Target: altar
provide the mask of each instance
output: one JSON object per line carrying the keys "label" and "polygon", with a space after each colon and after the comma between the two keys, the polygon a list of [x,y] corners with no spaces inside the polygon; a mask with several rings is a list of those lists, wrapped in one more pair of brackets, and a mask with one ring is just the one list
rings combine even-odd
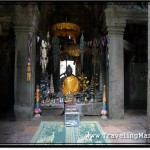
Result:
{"label": "altar", "polygon": [[[75,46],[77,37],[73,35],[80,35],[80,26],[70,23],[64,24],[60,23],[58,24],[54,24],[52,29],[55,35],[52,38],[51,47],[49,42],[42,42],[41,51],[41,57],[40,57],[42,69],[42,74],[39,86],[37,87],[40,89],[36,89],[36,104],[35,113],[48,114],[47,112],[52,109],[62,110],[62,112],[65,116],[65,123],[67,119],[67,115],[68,116],[73,114],[78,116],[78,121],[80,116],[91,115],[101,115],[102,105],[103,105],[102,94],[102,79],[100,82],[100,73],[96,71],[95,63],[93,67],[88,73],[84,67],[84,63],[83,58],[89,47],[85,47],[85,43],[83,33],[80,38],[80,43]],[[65,36],[59,35],[60,30],[65,33],[70,27],[73,34],[69,41],[65,39],[66,35]],[[50,51],[53,57],[53,69],[49,72],[47,71],[49,59],[47,58]],[[64,50],[61,52],[65,52],[60,60],[57,59],[58,55],[58,49],[62,49],[62,45],[64,46]],[[59,36],[62,36],[62,39],[66,40],[66,41],[66,44],[62,43]],[[91,49],[96,52],[96,46],[95,48],[96,41],[93,42],[95,43]],[[64,66],[61,65],[61,60],[65,61]],[[47,41],[49,41],[49,31],[47,37]],[[70,112],[66,109],[70,105]],[[72,60],[72,65],[67,62]],[[96,97],[98,92],[100,98]],[[70,36],[70,33],[67,32],[67,36]],[[93,58],[95,60],[96,53]],[[73,110],[75,107],[76,111]],[[73,104],[72,106],[69,104]],[[101,83],[101,85],[98,84]]]}
{"label": "altar", "polygon": [[[78,111],[79,111],[79,115],[82,116],[91,115],[89,116],[96,115],[101,115],[100,113],[102,109],[102,102],[96,102],[92,103],[79,103],[81,104],[76,103],[75,106]],[[65,104],[61,103],[63,104],[53,104],[49,106],[41,106],[42,111],[42,115],[49,115],[49,112],[53,109],[54,111],[54,108],[57,112],[58,110],[60,111],[60,115],[62,115],[65,109]]]}

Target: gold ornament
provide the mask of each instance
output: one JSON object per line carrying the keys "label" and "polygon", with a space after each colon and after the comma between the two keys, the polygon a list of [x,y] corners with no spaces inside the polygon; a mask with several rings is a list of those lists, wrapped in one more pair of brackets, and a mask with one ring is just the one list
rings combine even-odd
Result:
{"label": "gold ornament", "polygon": [[63,22],[61,23],[57,23],[52,26],[52,31],[54,35],[64,37],[71,36],[73,40],[74,44],[76,44],[76,39],[78,35],[79,37],[80,31],[80,26],[76,24],[68,22]]}
{"label": "gold ornament", "polygon": [[82,72],[81,76],[78,77],[79,81],[80,88],[83,90],[87,90],[89,86],[88,83],[89,85],[89,80],[87,80],[87,78]]}
{"label": "gold ornament", "polygon": [[27,81],[30,81],[31,79],[31,65],[30,61],[28,61],[27,66]]}
{"label": "gold ornament", "polygon": [[[80,48],[79,44],[69,44],[69,46],[68,44],[64,50],[64,52],[68,53],[69,55],[75,57],[79,57],[80,55]],[[89,49],[85,46],[84,45],[83,51],[84,53],[88,51]]]}
{"label": "gold ornament", "polygon": [[73,43],[72,45],[68,45],[64,51],[65,52],[66,52],[71,56],[77,57],[80,56],[80,50],[79,45],[74,45]]}

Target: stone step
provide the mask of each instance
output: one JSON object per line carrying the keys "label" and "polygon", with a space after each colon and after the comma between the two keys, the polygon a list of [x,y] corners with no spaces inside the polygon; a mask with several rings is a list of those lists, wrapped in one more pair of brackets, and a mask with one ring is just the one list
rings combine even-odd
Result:
{"label": "stone step", "polygon": [[59,116],[63,114],[64,110],[65,109],[59,108],[52,108],[52,107],[48,109],[41,109],[42,111],[41,116]]}
{"label": "stone step", "polygon": [[[80,113],[80,115],[100,115],[100,114],[102,107],[102,102],[96,101],[98,102],[88,103],[82,103],[76,104],[76,107]],[[42,106],[41,108],[42,112],[41,115],[44,116],[54,115],[55,116],[62,115],[64,111],[64,108],[63,107],[59,107],[55,106],[56,107],[46,106]]]}
{"label": "stone step", "polygon": [[55,115],[53,116],[57,115],[55,116],[60,115],[63,113],[64,109],[64,104],[53,104],[49,106],[42,106],[40,107],[42,111],[42,114],[40,114],[44,116]]}

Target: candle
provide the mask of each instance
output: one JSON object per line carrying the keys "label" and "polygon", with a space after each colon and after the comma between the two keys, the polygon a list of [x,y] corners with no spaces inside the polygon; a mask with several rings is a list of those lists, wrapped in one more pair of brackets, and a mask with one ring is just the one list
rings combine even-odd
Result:
{"label": "candle", "polygon": [[106,104],[106,86],[104,84],[103,95],[103,103]]}
{"label": "candle", "polygon": [[36,102],[39,102],[39,95],[40,89],[39,91],[39,86],[37,84],[36,89]]}

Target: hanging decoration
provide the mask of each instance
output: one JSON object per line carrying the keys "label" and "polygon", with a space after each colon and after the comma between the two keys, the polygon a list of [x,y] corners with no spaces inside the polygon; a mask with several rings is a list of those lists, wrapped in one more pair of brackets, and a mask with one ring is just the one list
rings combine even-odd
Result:
{"label": "hanging decoration", "polygon": [[[80,55],[80,45],[78,44],[70,44],[69,46],[68,44],[64,50],[64,52],[68,53],[69,55],[75,57],[79,57]],[[86,46],[84,46],[83,49],[83,53],[85,53],[90,49]]]}
{"label": "hanging decoration", "polygon": [[89,48],[86,54],[86,55],[90,55],[91,58],[92,56],[92,73],[94,76],[98,73],[100,72],[98,71],[100,66],[100,65],[99,61],[104,62],[105,56],[102,58],[102,54],[106,54],[105,53],[107,49],[107,44],[111,43],[110,42],[110,37],[109,39],[108,35],[104,36],[100,36],[93,39],[89,41],[84,42],[85,47],[88,47]]}
{"label": "hanging decoration", "polygon": [[31,32],[30,32],[28,36],[28,55],[27,68],[27,81],[29,82],[31,79],[31,57],[30,59],[31,55],[32,48],[33,36]]}
{"label": "hanging decoration", "polygon": [[44,74],[45,73],[48,61],[47,53],[48,53],[47,43],[46,42],[42,40],[42,46],[40,48],[41,57],[40,58],[40,63],[42,67],[42,73]]}
{"label": "hanging decoration", "polygon": [[69,54],[71,56],[75,57],[79,57],[80,55],[80,46],[77,44],[72,44],[74,45],[69,45],[65,47],[67,48],[63,51]]}
{"label": "hanging decoration", "polygon": [[[59,50],[58,48],[59,43],[58,41],[60,40],[55,38],[58,37],[65,38],[65,46],[63,47],[66,48],[67,46],[67,49],[63,51],[63,54],[65,54],[64,60],[65,58],[67,61],[67,58],[69,55],[74,57],[78,57],[80,54],[80,48],[76,44],[76,40],[77,38],[80,34],[80,26],[74,23],[68,22],[67,23],[67,19],[66,17],[66,22],[63,22],[57,23],[52,26],[52,32],[55,37],[52,40],[53,49],[54,65],[54,72],[56,71],[58,62],[58,58],[63,59],[62,51],[61,50],[61,46]],[[68,37],[68,40],[66,40],[67,39]],[[59,55],[60,57],[57,56]],[[68,46],[69,44],[69,48]],[[71,48],[70,46],[71,44]]]}
{"label": "hanging decoration", "polygon": [[85,42],[84,41],[85,46],[90,47],[88,48],[97,47],[103,48],[107,46],[107,44],[111,43],[110,42],[110,39],[108,35],[104,36],[101,36],[97,38],[95,38],[92,40]]}
{"label": "hanging decoration", "polygon": [[69,22],[60,22],[62,23],[57,23],[52,26],[52,31],[55,36],[67,37],[71,37],[73,39],[73,43],[76,44],[76,39],[77,37],[80,33],[80,26],[76,24]]}
{"label": "hanging decoration", "polygon": [[51,48],[51,45],[49,41],[50,39],[50,35],[48,31],[47,33],[47,41],[42,40],[42,43],[40,49],[40,63],[42,67],[42,76],[40,82],[40,105],[43,106],[47,105],[48,104],[49,106],[48,100],[49,102],[49,85],[50,83],[48,77],[49,79],[49,76],[46,70],[48,62],[48,52]]}
{"label": "hanging decoration", "polygon": [[80,39],[80,47],[81,61],[81,72],[83,68],[83,63],[84,49],[84,40],[83,31]]}
{"label": "hanging decoration", "polygon": [[27,66],[27,81],[30,81],[31,79],[31,63],[32,62],[28,61]]}
{"label": "hanging decoration", "polygon": [[58,60],[59,48],[60,48],[59,45],[59,38],[56,36],[54,36],[52,40],[52,47],[53,53],[54,67],[54,73],[57,69],[58,64]]}

